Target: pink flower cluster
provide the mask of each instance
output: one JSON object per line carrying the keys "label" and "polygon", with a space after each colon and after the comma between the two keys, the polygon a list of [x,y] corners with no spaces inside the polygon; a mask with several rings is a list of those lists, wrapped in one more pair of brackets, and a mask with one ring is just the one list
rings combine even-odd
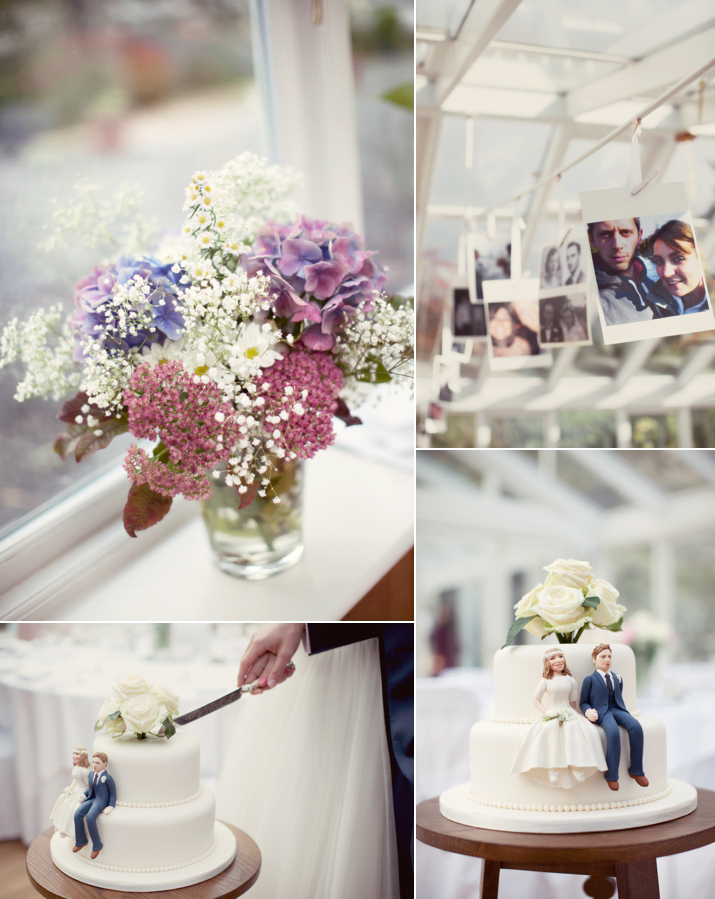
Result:
{"label": "pink flower cluster", "polygon": [[297,348],[265,371],[261,380],[266,404],[265,419],[265,429],[276,441],[276,445],[303,458],[312,458],[318,451],[331,445],[334,441],[332,417],[338,406],[337,397],[344,384],[343,374],[328,354]]}
{"label": "pink flower cluster", "polygon": [[205,499],[211,495],[211,484],[204,472],[228,456],[240,435],[231,404],[222,402],[219,389],[215,384],[198,382],[178,361],[168,361],[153,368],[141,367],[134,372],[124,396],[129,415],[129,430],[135,437],[161,440],[166,449],[157,456],[148,456],[145,451],[134,445],[128,451],[123,467],[134,484],[146,483],[156,492],[166,496],[182,495],[187,499]]}

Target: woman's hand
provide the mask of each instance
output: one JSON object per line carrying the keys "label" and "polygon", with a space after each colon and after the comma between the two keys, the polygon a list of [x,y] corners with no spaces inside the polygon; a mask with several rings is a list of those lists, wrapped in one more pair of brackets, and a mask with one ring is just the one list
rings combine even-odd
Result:
{"label": "woman's hand", "polygon": [[287,666],[300,643],[305,624],[285,624],[266,625],[253,635],[240,663],[237,681],[238,686],[258,680],[258,687],[252,692],[258,694],[281,683],[291,676],[294,669]]}

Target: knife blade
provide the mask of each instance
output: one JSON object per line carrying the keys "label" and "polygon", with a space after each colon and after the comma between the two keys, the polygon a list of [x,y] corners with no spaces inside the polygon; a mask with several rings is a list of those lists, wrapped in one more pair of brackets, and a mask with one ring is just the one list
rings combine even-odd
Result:
{"label": "knife blade", "polygon": [[190,723],[226,706],[234,702],[240,698],[243,693],[249,692],[257,685],[255,684],[245,685],[221,697],[214,700],[207,704],[187,713],[173,719],[174,724],[184,725]]}

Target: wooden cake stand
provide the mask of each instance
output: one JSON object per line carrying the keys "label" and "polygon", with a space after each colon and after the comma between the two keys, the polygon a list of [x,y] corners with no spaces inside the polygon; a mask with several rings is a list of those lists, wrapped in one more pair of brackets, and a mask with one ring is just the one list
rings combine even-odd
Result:
{"label": "wooden cake stand", "polygon": [[29,847],[27,857],[27,871],[33,887],[47,899],[118,899],[123,896],[130,896],[134,899],[171,899],[233,899],[246,893],[258,879],[261,863],[261,853],[253,839],[244,832],[226,823],[237,839],[237,851],[235,859],[224,871],[210,879],[193,885],[155,892],[127,892],[97,887],[76,880],[66,875],[55,866],[50,857],[50,841],[55,829],[50,827],[38,836]]}
{"label": "wooden cake stand", "polygon": [[654,825],[617,831],[571,834],[529,834],[482,829],[456,823],[440,815],[438,798],[427,800],[416,806],[416,835],[420,841],[442,850],[484,859],[480,899],[497,899],[500,869],[510,869],[591,875],[584,885],[585,892],[595,899],[607,899],[613,895],[614,888],[608,877],[616,877],[618,899],[660,899],[656,861],[658,857],[680,853],[715,842],[715,792],[698,788],[698,805],[694,811],[680,818]]}

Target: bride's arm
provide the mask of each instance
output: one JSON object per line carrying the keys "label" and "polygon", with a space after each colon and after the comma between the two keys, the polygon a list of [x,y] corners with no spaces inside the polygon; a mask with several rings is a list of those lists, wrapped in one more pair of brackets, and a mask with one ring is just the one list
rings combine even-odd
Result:
{"label": "bride's arm", "polygon": [[547,715],[548,711],[541,701],[541,699],[547,690],[547,686],[546,681],[542,678],[538,685],[534,696],[533,703],[534,707],[543,715]]}

